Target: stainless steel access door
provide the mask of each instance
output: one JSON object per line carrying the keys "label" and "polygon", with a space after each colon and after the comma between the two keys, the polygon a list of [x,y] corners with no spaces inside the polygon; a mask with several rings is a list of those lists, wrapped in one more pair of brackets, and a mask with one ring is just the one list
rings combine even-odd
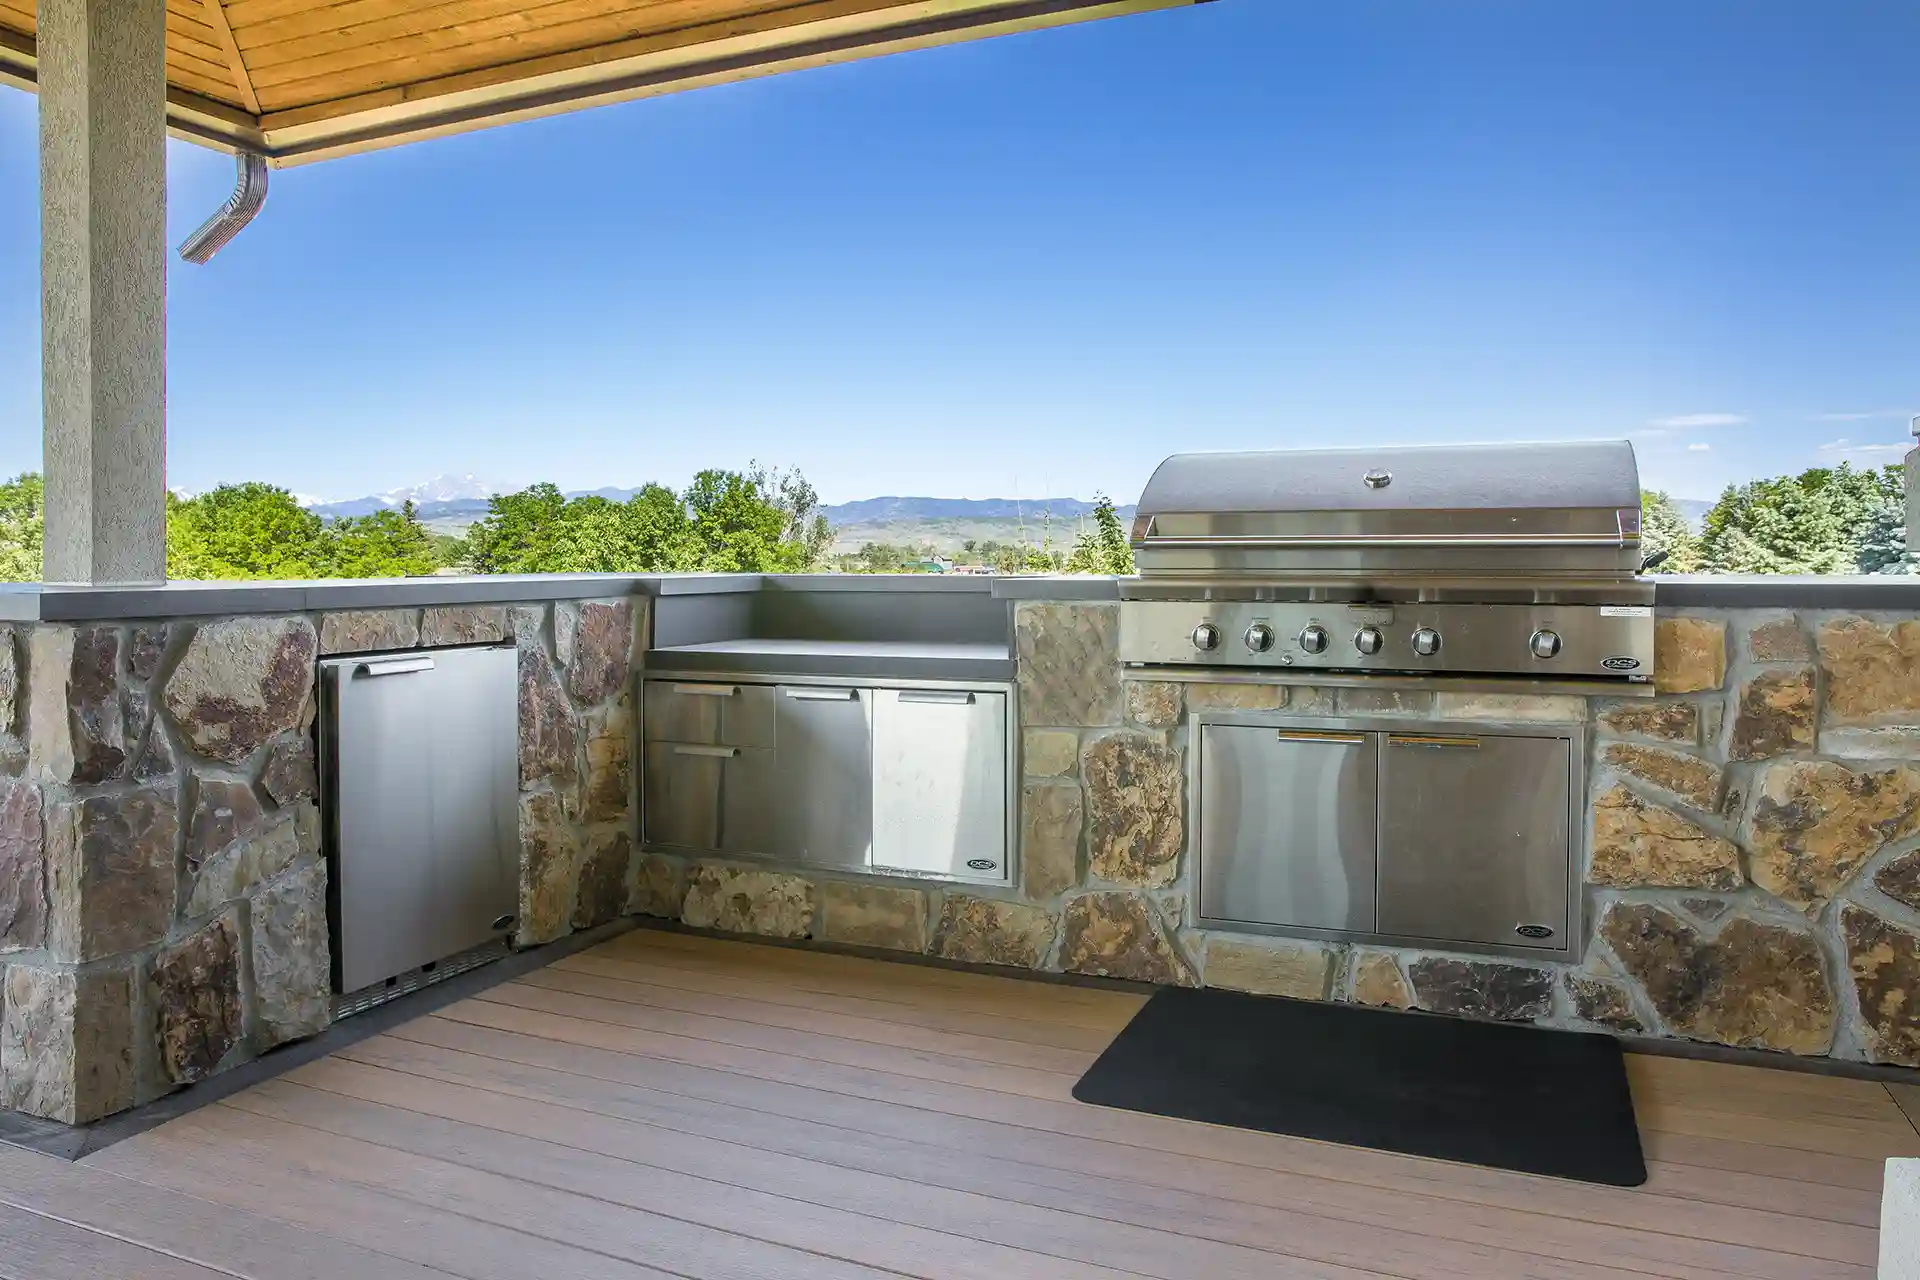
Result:
{"label": "stainless steel access door", "polygon": [[872,868],[995,882],[1008,880],[1006,695],[955,689],[875,689],[873,715],[874,818]]}
{"label": "stainless steel access door", "polygon": [[327,706],[322,745],[332,842],[336,983],[348,993],[492,941],[517,911],[519,867],[516,650],[509,644],[380,657],[362,655],[326,660],[320,665]]}
{"label": "stainless steel access door", "polygon": [[1569,946],[1569,740],[1562,737],[1393,732],[1384,735],[1380,784],[1379,933],[1512,947],[1564,950]]}
{"label": "stainless steel access door", "polygon": [[807,864],[859,870],[868,866],[872,828],[871,689],[845,686],[782,685],[778,689],[771,803],[777,806],[771,832],[772,854]]}
{"label": "stainless steel access door", "polygon": [[1375,837],[1378,746],[1376,736],[1360,732],[1207,724],[1201,727],[1202,794],[1199,915],[1207,920],[1371,932],[1375,927]]}

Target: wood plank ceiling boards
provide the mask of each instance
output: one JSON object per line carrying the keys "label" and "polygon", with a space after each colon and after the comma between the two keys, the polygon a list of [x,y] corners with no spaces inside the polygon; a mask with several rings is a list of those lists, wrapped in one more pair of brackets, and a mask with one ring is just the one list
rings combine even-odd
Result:
{"label": "wood plank ceiling boards", "polygon": [[[169,123],[175,135],[225,150],[257,150],[281,167],[549,114],[877,55],[1206,0],[166,0]],[[0,79],[31,89],[35,76],[35,0],[0,0]]]}

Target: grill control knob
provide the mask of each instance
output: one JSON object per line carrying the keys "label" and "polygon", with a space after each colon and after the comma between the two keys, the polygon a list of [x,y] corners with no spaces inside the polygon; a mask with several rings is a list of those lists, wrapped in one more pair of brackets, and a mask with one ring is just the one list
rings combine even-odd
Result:
{"label": "grill control knob", "polygon": [[1553,630],[1541,629],[1535,631],[1530,638],[1529,645],[1531,652],[1536,658],[1549,659],[1557,655],[1561,648],[1561,638]]}
{"label": "grill control knob", "polygon": [[1298,638],[1299,648],[1310,654],[1319,654],[1324,652],[1328,645],[1329,637],[1325,628],[1318,625],[1309,625],[1300,632]]}
{"label": "grill control knob", "polygon": [[1369,626],[1359,630],[1354,637],[1355,648],[1362,654],[1371,656],[1379,653],[1385,640],[1382,633],[1378,628]]}
{"label": "grill control knob", "polygon": [[1423,627],[1415,630],[1411,637],[1412,648],[1417,655],[1427,657],[1435,656],[1441,649],[1441,636],[1435,629]]}
{"label": "grill control knob", "polygon": [[1254,623],[1245,631],[1244,642],[1249,650],[1258,653],[1266,652],[1272,648],[1275,638],[1271,627],[1264,623]]}
{"label": "grill control knob", "polygon": [[1211,623],[1200,623],[1191,634],[1191,641],[1196,649],[1206,653],[1218,648],[1221,638],[1219,628]]}

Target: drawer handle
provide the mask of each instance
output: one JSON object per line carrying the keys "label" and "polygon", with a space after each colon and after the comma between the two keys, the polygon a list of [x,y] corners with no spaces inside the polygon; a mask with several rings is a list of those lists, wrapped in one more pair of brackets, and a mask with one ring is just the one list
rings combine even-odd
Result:
{"label": "drawer handle", "polygon": [[975,694],[971,692],[951,691],[901,691],[898,695],[898,702],[905,704],[952,705],[972,705],[975,701]]}
{"label": "drawer handle", "polygon": [[1282,729],[1277,731],[1277,739],[1284,742],[1311,743],[1334,745],[1365,745],[1367,735],[1318,731],[1299,731]]}
{"label": "drawer handle", "polygon": [[355,672],[356,677],[377,677],[429,671],[436,669],[434,661],[426,656],[394,660],[365,662],[356,665]]}
{"label": "drawer handle", "polygon": [[800,687],[788,687],[783,689],[785,696],[794,700],[833,701],[851,701],[856,699],[858,690],[849,688],[837,688],[819,689]]}
{"label": "drawer handle", "polygon": [[1481,746],[1481,740],[1474,737],[1431,735],[1389,735],[1389,745],[1479,750]]}
{"label": "drawer handle", "polygon": [[734,685],[680,684],[671,685],[672,693],[691,696],[728,697],[738,695],[739,687]]}
{"label": "drawer handle", "polygon": [[672,748],[675,755],[726,759],[737,758],[741,748],[733,747],[687,745],[677,745]]}

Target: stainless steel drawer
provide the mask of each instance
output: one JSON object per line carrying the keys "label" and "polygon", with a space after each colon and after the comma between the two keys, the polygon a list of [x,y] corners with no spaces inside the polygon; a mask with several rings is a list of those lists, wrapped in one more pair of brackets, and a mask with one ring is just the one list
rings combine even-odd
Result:
{"label": "stainless steel drawer", "polygon": [[645,840],[652,844],[707,850],[720,849],[720,795],[723,760],[731,750],[708,744],[648,742],[644,754],[643,801],[643,827]]}
{"label": "stainless steel drawer", "polygon": [[646,681],[644,685],[644,733],[646,741],[720,745],[771,749],[775,744],[775,690],[773,686],[719,682]]}
{"label": "stainless steel drawer", "polygon": [[1385,734],[1380,781],[1379,932],[1408,937],[1562,951],[1569,945],[1569,741],[1558,737],[1400,732]]}
{"label": "stainless steel drawer", "polygon": [[1369,733],[1208,724],[1201,731],[1202,796],[1199,913],[1205,920],[1371,932],[1375,926],[1375,804],[1378,750],[1376,736]]}

